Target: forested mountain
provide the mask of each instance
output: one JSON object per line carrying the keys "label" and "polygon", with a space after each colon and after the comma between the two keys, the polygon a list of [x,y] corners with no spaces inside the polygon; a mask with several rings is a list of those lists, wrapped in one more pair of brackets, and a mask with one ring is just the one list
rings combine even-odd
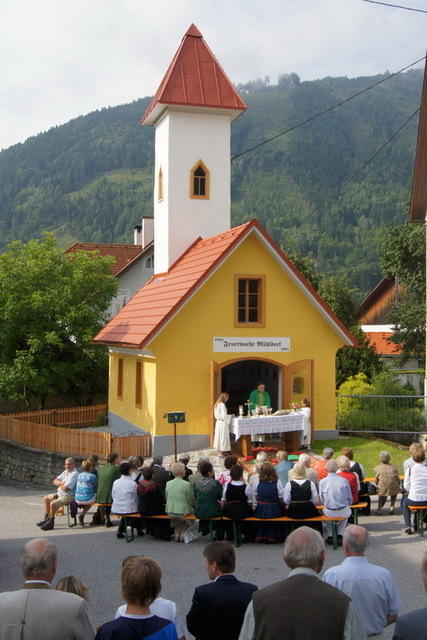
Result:
{"label": "forested mountain", "polygon": [[[385,225],[405,219],[410,193],[418,117],[414,118],[384,150],[347,184],[343,184],[399,127],[419,106],[423,72],[416,70],[401,74],[298,129],[232,162],[232,224],[238,224],[253,217],[258,218],[285,250],[312,256],[320,273],[341,273],[362,293],[367,291],[379,278],[378,252]],[[105,109],[80,117],[3,151],[0,155],[0,249],[13,239],[27,240],[46,230],[54,230],[63,246],[76,240],[99,242],[132,242],[132,229],[142,215],[152,213],[152,194],[154,130],[138,123],[150,99],[145,98],[126,105]],[[282,75],[277,86],[261,80],[238,86],[249,108],[232,126],[232,156],[237,154],[374,83],[384,76],[350,79],[343,77],[301,82],[296,74]]]}

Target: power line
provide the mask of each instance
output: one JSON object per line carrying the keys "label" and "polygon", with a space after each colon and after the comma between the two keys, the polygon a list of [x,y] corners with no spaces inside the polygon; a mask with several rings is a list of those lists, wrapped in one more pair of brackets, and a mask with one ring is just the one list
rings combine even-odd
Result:
{"label": "power line", "polygon": [[[415,116],[420,110],[419,106],[414,113],[399,126],[399,127],[376,151],[361,165],[341,184],[337,193],[337,197],[340,197],[343,187],[348,183],[370,163],[384,148],[388,144],[397,136],[400,132]],[[312,211],[305,216],[298,218],[298,226],[299,226],[314,215],[317,211]]]}
{"label": "power line", "polygon": [[371,89],[392,78],[404,71],[424,60],[425,60],[426,56],[424,56],[419,59],[382,79],[360,91],[337,103],[319,112],[308,118],[285,130],[253,146],[238,154],[234,155],[230,160],[233,161],[275,140],[284,135],[293,131],[302,126],[335,109],[340,106],[365,93]]}
{"label": "power line", "polygon": [[362,0],[362,1],[374,4],[376,4],[390,7],[403,9],[405,10],[417,12],[427,14],[427,10],[419,9],[400,5],[390,4],[392,3],[381,2],[377,0]]}
{"label": "power line", "polygon": [[366,167],[384,148],[388,144],[396,137],[399,133],[415,116],[420,110],[419,106],[412,115],[406,120],[402,124],[371,156],[350,175],[341,185],[339,193],[340,193],[344,186],[348,183]]}

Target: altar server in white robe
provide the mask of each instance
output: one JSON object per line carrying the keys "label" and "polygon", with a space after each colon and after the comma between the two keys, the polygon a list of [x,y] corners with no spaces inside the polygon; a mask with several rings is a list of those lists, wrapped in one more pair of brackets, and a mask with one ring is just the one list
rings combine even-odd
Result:
{"label": "altar server in white robe", "polygon": [[302,402],[302,406],[300,410],[303,415],[303,430],[301,433],[301,445],[304,446],[309,447],[311,443],[311,424],[310,419],[311,413],[310,402],[306,397]]}
{"label": "altar server in white robe", "polygon": [[219,395],[214,407],[214,416],[216,420],[215,427],[215,431],[213,447],[223,455],[231,450],[230,441],[229,426],[232,416],[227,413],[226,403],[230,396],[224,392]]}

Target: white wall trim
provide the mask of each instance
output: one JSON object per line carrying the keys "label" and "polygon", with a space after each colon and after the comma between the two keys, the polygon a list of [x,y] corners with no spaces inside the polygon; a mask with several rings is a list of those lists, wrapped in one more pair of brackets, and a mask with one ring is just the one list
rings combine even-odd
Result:
{"label": "white wall trim", "polygon": [[139,356],[143,356],[147,357],[156,358],[156,356],[153,352],[148,349],[129,348],[117,347],[109,347],[109,353],[117,353],[126,355]]}

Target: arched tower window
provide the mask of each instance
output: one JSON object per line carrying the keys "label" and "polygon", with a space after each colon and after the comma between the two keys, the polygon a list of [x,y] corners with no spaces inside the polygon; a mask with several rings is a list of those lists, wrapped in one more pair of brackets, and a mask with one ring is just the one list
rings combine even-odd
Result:
{"label": "arched tower window", "polygon": [[206,166],[201,160],[191,169],[190,184],[190,198],[209,199],[209,178],[210,176],[209,171]]}
{"label": "arched tower window", "polygon": [[158,179],[158,200],[159,202],[163,200],[163,172],[161,167],[159,168]]}

